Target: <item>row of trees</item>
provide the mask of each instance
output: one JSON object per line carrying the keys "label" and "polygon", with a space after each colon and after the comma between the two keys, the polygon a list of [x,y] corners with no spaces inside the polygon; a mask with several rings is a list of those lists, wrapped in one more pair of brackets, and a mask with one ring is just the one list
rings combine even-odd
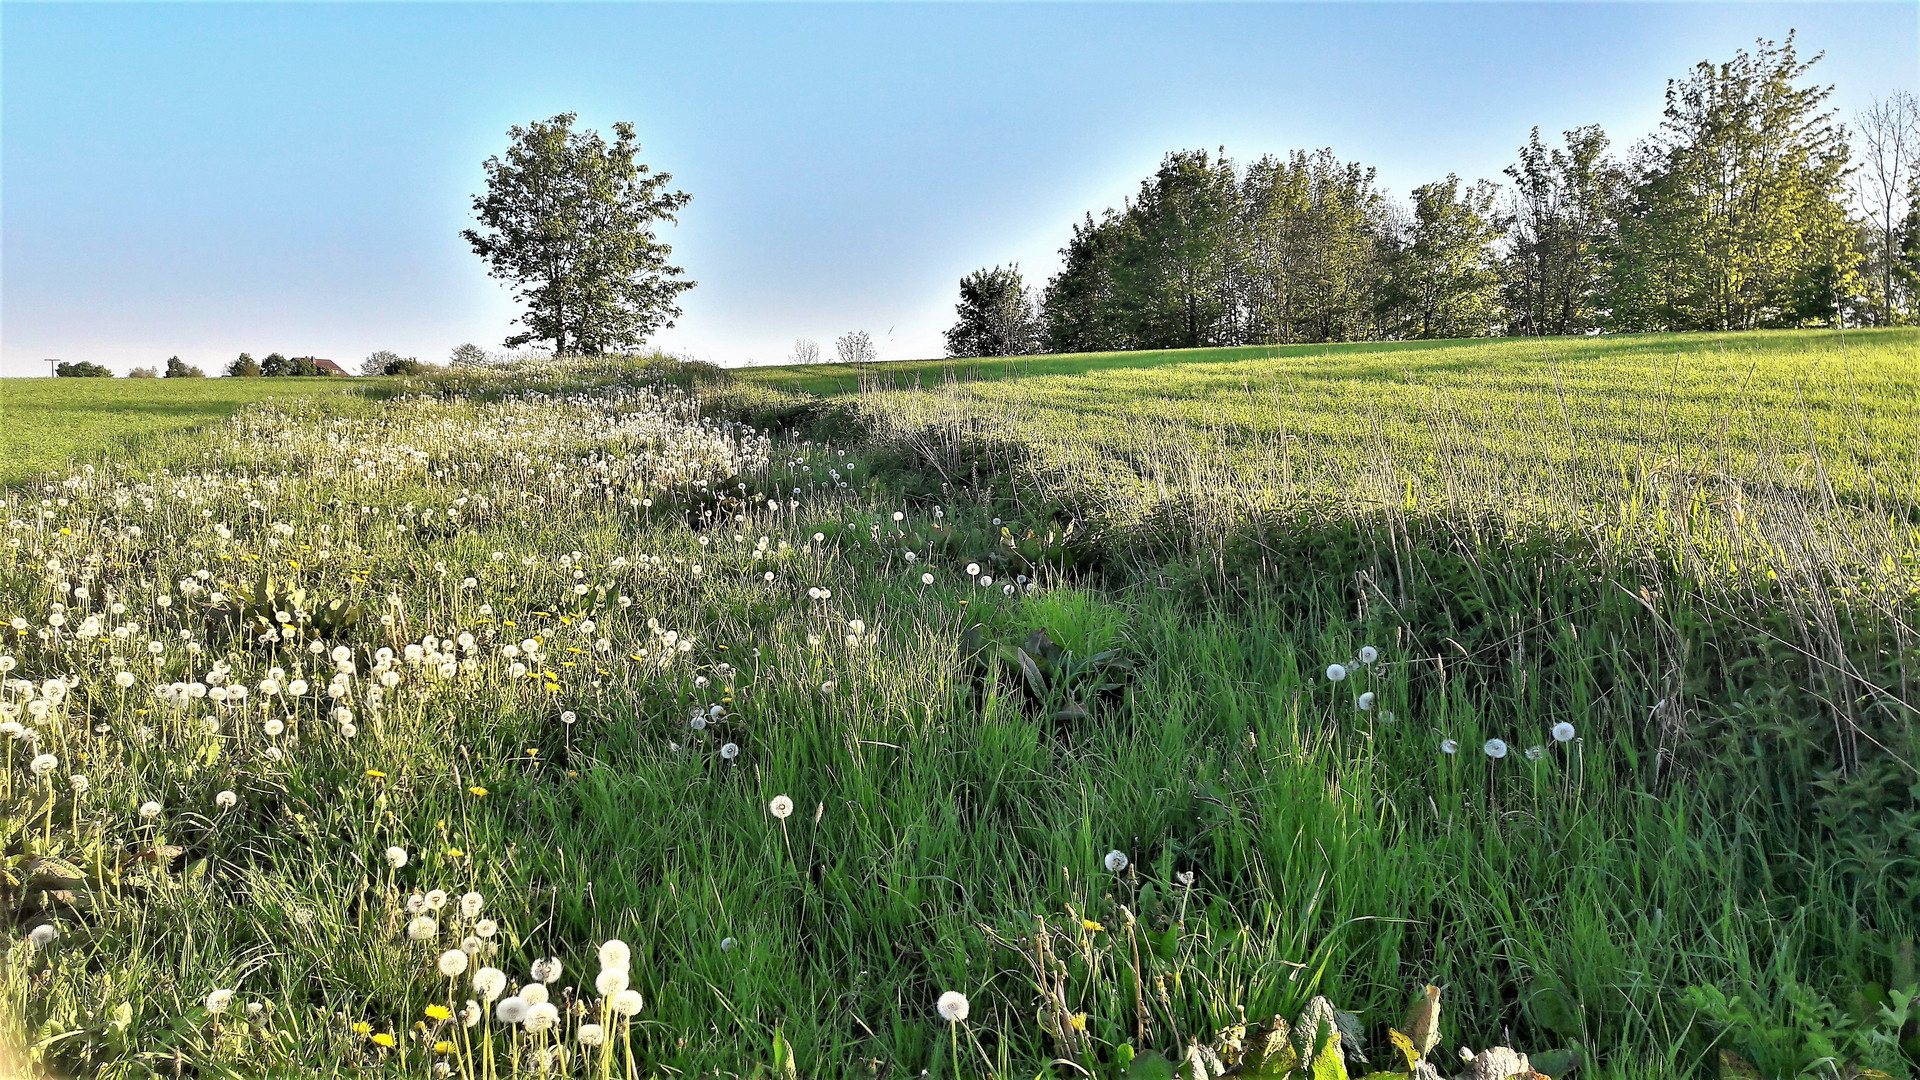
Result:
{"label": "row of trees", "polygon": [[1902,323],[1920,319],[1920,112],[1911,94],[1897,94],[1861,117],[1855,141],[1826,105],[1832,88],[1805,84],[1814,59],[1799,60],[1791,35],[1669,83],[1662,128],[1618,158],[1599,126],[1577,128],[1549,146],[1536,128],[1501,185],[1452,176],[1415,188],[1405,204],[1387,197],[1371,169],[1325,150],[1264,157],[1243,168],[1222,153],[1172,152],[1123,207],[1076,223],[1057,272],[1036,297],[1015,267],[984,269],[962,278],[958,320],[946,337],[954,356],[1353,340]]}

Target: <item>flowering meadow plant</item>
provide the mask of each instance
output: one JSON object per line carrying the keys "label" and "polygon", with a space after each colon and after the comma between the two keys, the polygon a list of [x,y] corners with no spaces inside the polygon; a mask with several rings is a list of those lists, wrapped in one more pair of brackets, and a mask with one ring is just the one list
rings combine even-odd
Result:
{"label": "flowering meadow plant", "polygon": [[[1684,988],[1737,977],[1695,945],[1711,930],[1806,973],[1837,956],[1890,957],[1912,914],[1888,899],[1856,920],[1854,894],[1828,881],[1781,884],[1820,918],[1782,925],[1706,808],[1723,806],[1687,733],[1708,726],[1653,629],[1631,638],[1648,603],[1612,584],[1478,627],[1426,595],[1389,607],[1388,553],[1358,573],[1220,588],[1214,568],[1154,560],[1160,539],[1100,525],[1091,504],[1051,489],[1044,463],[1019,473],[960,425],[834,440],[800,422],[822,410],[698,373],[539,361],[410,382],[392,400],[263,405],[149,455],[79,467],[5,491],[0,531],[0,1055],[58,1074],[355,1072],[468,1078],[698,1074],[1031,1075],[1057,1059],[1090,1074],[1245,1063],[1257,1032],[1272,1052],[1343,1005],[1343,1047],[1391,1062],[1405,987],[1444,983],[1460,1041],[1683,1059]],[[1589,601],[1614,620],[1603,634],[1569,616]]]}

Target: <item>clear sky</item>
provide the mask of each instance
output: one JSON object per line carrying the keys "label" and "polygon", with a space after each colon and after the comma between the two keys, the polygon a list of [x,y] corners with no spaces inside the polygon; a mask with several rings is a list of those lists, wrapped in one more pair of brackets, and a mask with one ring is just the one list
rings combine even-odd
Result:
{"label": "clear sky", "polygon": [[460,238],[485,157],[503,149],[508,126],[575,110],[586,127],[634,122],[647,160],[695,197],[667,238],[698,287],[683,297],[684,317],[658,344],[718,363],[779,362],[800,336],[830,342],[849,328],[871,331],[884,359],[938,355],[962,273],[1015,260],[1035,283],[1051,273],[1073,220],[1124,199],[1169,149],[1225,147],[1237,159],[1323,145],[1373,166],[1394,195],[1450,172],[1495,179],[1535,124],[1548,133],[1599,122],[1622,148],[1656,127],[1666,79],[1794,28],[1845,118],[1894,89],[1920,89],[1920,3],[1873,4],[1602,4],[1018,5],[21,4],[0,5],[0,372],[44,375],[43,357],[98,361],[120,370],[177,354],[212,371],[241,351],[321,355],[353,365],[378,348],[440,361],[463,340],[498,347],[516,309]]}

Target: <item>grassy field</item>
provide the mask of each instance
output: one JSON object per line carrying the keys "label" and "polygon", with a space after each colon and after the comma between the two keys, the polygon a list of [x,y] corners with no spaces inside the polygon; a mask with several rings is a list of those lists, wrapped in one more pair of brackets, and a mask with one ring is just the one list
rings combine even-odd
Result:
{"label": "grassy field", "polygon": [[5,419],[0,437],[0,484],[18,484],[36,473],[82,463],[122,460],[148,449],[167,436],[199,429],[227,418],[244,406],[269,401],[289,401],[348,393],[369,393],[369,385],[325,378],[223,379],[39,379],[0,379],[0,413]]}
{"label": "grassy field", "polygon": [[[1909,999],[1920,913],[1920,546],[1916,334],[1904,331],[1286,349],[1016,361],[948,380],[943,364],[715,373],[650,364],[574,364],[442,377],[386,401],[285,401],[149,445],[135,467],[52,475],[9,489],[0,578],[0,710],[19,733],[5,743],[0,1064],[60,1075],[1103,1076],[1285,1075],[1261,1036],[1306,1012],[1299,1075],[1410,1074],[1388,1039],[1420,986],[1442,987],[1434,1062],[1452,1073],[1458,1050],[1513,1045],[1556,1076],[1913,1076],[1920,1047]],[[1319,998],[1352,1015],[1339,1040],[1312,1036]]]}

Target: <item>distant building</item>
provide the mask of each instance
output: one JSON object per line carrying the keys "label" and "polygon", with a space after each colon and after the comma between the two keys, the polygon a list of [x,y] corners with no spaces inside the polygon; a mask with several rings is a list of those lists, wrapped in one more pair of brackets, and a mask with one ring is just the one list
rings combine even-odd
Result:
{"label": "distant building", "polygon": [[332,360],[313,357],[297,358],[311,360],[320,375],[327,376],[350,376],[349,372]]}

